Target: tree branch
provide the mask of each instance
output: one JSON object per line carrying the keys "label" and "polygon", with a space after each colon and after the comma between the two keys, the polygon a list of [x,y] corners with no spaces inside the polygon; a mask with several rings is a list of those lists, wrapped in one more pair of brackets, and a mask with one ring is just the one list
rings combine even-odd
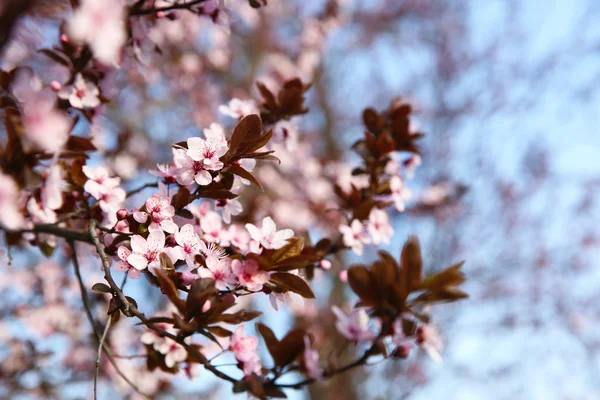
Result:
{"label": "tree branch", "polygon": [[117,296],[122,304],[124,315],[131,315],[137,317],[144,325],[153,330],[163,337],[167,337],[181,345],[191,354],[207,369],[220,378],[235,384],[238,379],[236,379],[220,371],[212,365],[204,355],[195,348],[186,343],[184,339],[164,330],[147,318],[138,310],[136,306],[129,301],[122,291],[116,284],[111,274],[109,260],[99,239],[96,230],[96,220],[91,220],[89,226],[89,232],[93,243],[101,259],[104,276],[112,290]]}
{"label": "tree branch", "polygon": [[144,9],[137,7],[132,7],[129,12],[129,16],[136,16],[149,15],[154,14],[158,12],[164,12],[176,10],[181,9],[187,9],[192,6],[200,4],[207,0],[192,0],[194,1],[177,3],[170,6],[161,7]]}
{"label": "tree branch", "polygon": [[117,373],[131,388],[145,399],[149,399],[149,397],[142,392],[137,385],[130,380],[120,369],[111,351],[106,343],[102,341],[100,335],[96,329],[96,324],[92,314],[88,295],[81,274],[78,260],[75,248],[75,244],[71,241],[69,242],[74,256],[72,257],[75,274],[79,284],[83,306],[88,320],[92,328],[92,330],[97,339],[101,343],[107,357],[115,369]]}

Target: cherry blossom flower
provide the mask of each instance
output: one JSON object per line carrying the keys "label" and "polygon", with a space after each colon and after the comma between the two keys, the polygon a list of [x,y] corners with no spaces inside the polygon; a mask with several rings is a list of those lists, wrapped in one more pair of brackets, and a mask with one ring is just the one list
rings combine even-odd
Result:
{"label": "cherry blossom flower", "polygon": [[148,172],[152,175],[162,178],[165,184],[172,184],[176,183],[177,168],[173,162],[169,164],[157,164],[157,170],[151,170]]}
{"label": "cherry blossom flower", "polygon": [[206,264],[207,268],[200,268],[196,271],[201,278],[210,278],[215,280],[215,287],[220,290],[225,290],[236,283],[236,278],[232,271],[231,267],[232,263],[231,259],[220,259],[216,257],[208,257],[206,260]]}
{"label": "cherry blossom flower", "polygon": [[240,325],[230,338],[230,343],[229,350],[233,352],[235,359],[239,362],[243,364],[244,375],[248,376],[260,372],[260,361],[257,353],[258,339],[253,336],[244,336],[244,326]]}
{"label": "cherry blossom flower", "polygon": [[399,176],[395,176],[390,179],[390,187],[392,198],[394,202],[396,208],[399,212],[403,212],[405,209],[405,200],[409,200],[412,194],[410,190],[406,188],[403,180]]}
{"label": "cherry blossom flower", "polygon": [[402,318],[399,318],[394,321],[392,328],[393,328],[393,333],[391,343],[396,347],[397,351],[406,356],[407,357],[409,355],[410,351],[414,345],[414,341],[410,338],[405,335],[402,326]]}
{"label": "cherry blossom flower", "polygon": [[183,149],[175,149],[174,152],[175,157],[174,162],[177,168],[177,174],[176,179],[179,184],[184,185],[192,185],[194,182],[201,186],[205,186],[211,183],[213,179],[210,172],[211,166],[206,164],[202,161],[196,161],[189,157]]}
{"label": "cherry blossom flower", "polygon": [[75,108],[83,109],[84,108],[92,108],[97,107],[100,103],[98,86],[90,82],[86,82],[82,75],[83,74],[77,74],[74,81],[73,85],[64,86],[58,93],[59,98],[68,100],[71,105]]}
{"label": "cherry blossom flower", "polygon": [[436,364],[440,364],[442,362],[442,358],[440,353],[443,349],[443,343],[440,334],[436,327],[430,324],[427,324],[422,326],[417,329],[417,344],[423,348],[427,352],[429,356]]}
{"label": "cherry blossom flower", "polygon": [[279,311],[279,307],[278,303],[282,303],[288,305],[292,307],[294,303],[301,306],[305,303],[304,302],[303,297],[299,294],[288,291],[289,292],[281,293],[271,292],[269,295],[269,300],[271,305],[275,311]]}
{"label": "cherry blossom flower", "polygon": [[414,178],[415,169],[422,164],[421,157],[418,155],[412,155],[411,157],[407,159],[404,163],[405,169],[406,167],[406,176],[410,179]]}
{"label": "cherry blossom flower", "polygon": [[221,147],[228,146],[224,128],[219,124],[214,122],[210,124],[209,128],[204,128],[203,132],[207,140],[209,140],[214,143]]}
{"label": "cherry blossom flower", "polygon": [[338,229],[343,236],[343,242],[345,246],[349,247],[358,255],[362,255],[364,250],[364,244],[370,243],[370,239],[368,235],[365,231],[363,224],[357,219],[354,219],[350,225],[340,225]]}
{"label": "cherry blossom flower", "polygon": [[276,230],[276,226],[273,220],[269,217],[263,218],[261,230],[252,224],[246,224],[245,226],[251,237],[253,239],[260,243],[265,249],[278,249],[286,245],[288,241],[295,233],[290,229],[285,229],[278,231]]}
{"label": "cherry blossom flower", "polygon": [[108,188],[118,187],[120,183],[120,179],[117,177],[112,177],[108,169],[102,165],[94,168],[84,165],[81,169],[88,179],[84,186],[84,190],[96,198],[101,197],[102,193]]}
{"label": "cherry blossom flower", "polygon": [[[228,224],[231,223],[231,215],[239,215],[243,210],[242,204],[239,200],[235,199],[224,199],[218,199],[215,204],[215,208],[221,210],[222,214],[223,221]],[[230,190],[233,194],[238,194],[239,190],[239,187],[235,187]]]}
{"label": "cherry blossom flower", "polygon": [[221,259],[227,257],[227,252],[222,248],[218,245],[214,243],[209,243],[208,245],[203,241],[199,239],[199,247],[201,252],[206,258],[211,257],[215,257]]}
{"label": "cherry blossom flower", "polygon": [[132,236],[131,243],[132,253],[127,258],[127,262],[139,270],[143,270],[147,267],[156,267],[160,266],[159,254],[164,250],[165,242],[165,236],[162,230],[150,232],[147,239],[145,239],[139,235]]}
{"label": "cherry blossom flower", "polygon": [[25,147],[32,147],[50,153],[55,153],[63,147],[68,139],[71,128],[71,121],[69,117],[60,111],[55,109],[52,100],[46,97],[40,95],[34,97],[29,101],[24,104],[22,118],[24,129],[23,137]]}
{"label": "cherry blossom flower", "polygon": [[[242,159],[235,162],[233,163],[239,165],[244,169],[249,172],[253,171],[256,165],[256,161],[255,159],[251,159],[247,158],[249,159]],[[240,182],[245,185],[250,185],[251,183],[250,181],[244,178],[238,177],[240,176],[235,175],[235,180],[239,179]]]}
{"label": "cherry blossom flower", "polygon": [[169,340],[168,347],[163,347],[161,353],[165,355],[165,365],[170,368],[173,368],[177,363],[185,361],[187,358],[187,350],[180,344],[172,340]]}
{"label": "cherry blossom flower", "polygon": [[203,233],[203,239],[209,242],[219,242],[223,234],[223,229],[221,216],[215,212],[211,212],[200,220],[200,226]]}
{"label": "cherry blossom flower", "polygon": [[319,365],[319,356],[318,352],[312,349],[311,344],[310,338],[308,335],[304,337],[304,349],[303,353],[304,359],[304,366],[309,377],[317,380],[322,378],[323,371]]}
{"label": "cherry blossom flower", "polygon": [[194,229],[193,225],[187,224],[174,233],[175,240],[178,246],[167,248],[165,251],[173,261],[180,260],[185,260],[189,268],[195,268],[195,256],[199,254],[201,248],[199,243],[200,241]]}
{"label": "cherry blossom flower", "polygon": [[[167,353],[171,339],[162,336],[157,332],[153,330],[148,330],[141,335],[140,340],[143,344],[147,345],[151,345],[154,349],[162,354]],[[156,325],[161,329],[171,333],[175,333],[171,325],[159,323]]]}
{"label": "cherry blossom flower", "polygon": [[250,291],[258,291],[262,290],[263,286],[269,279],[269,272],[260,270],[257,262],[252,259],[248,259],[243,262],[239,260],[233,260],[231,266],[233,272],[241,285],[245,286]]}
{"label": "cherry blossom flower", "polygon": [[241,100],[234,97],[227,105],[223,105],[219,106],[218,110],[223,114],[229,116],[233,118],[239,119],[252,114],[258,114],[258,108],[253,100]]}
{"label": "cherry blossom flower", "polygon": [[96,59],[105,64],[118,64],[119,62],[121,49],[127,38],[125,30],[125,17],[124,2],[120,0],[105,0],[101,2],[94,0],[83,0],[80,6],[73,12],[73,17],[69,25],[69,35],[77,42],[85,42],[89,44],[93,52]]}
{"label": "cherry blossom flower", "polygon": [[121,272],[127,272],[129,278],[133,279],[137,279],[141,277],[141,271],[137,269],[127,262],[128,257],[132,254],[131,250],[124,246],[120,246],[117,251],[117,254],[120,260],[120,261],[116,262],[114,266],[114,270]]}
{"label": "cherry blossom flower", "polygon": [[33,195],[27,203],[27,209],[30,215],[33,222],[38,223],[46,224],[55,223],[57,220],[57,216],[54,210],[50,208],[45,204],[41,201],[38,201]]}
{"label": "cherry blossom flower", "polygon": [[149,216],[151,222],[148,228],[149,232],[160,230],[170,233],[174,233],[179,229],[172,219],[175,214],[175,210],[171,203],[171,199],[168,197],[164,197],[159,194],[154,194],[146,201],[145,205],[146,211],[138,211],[132,214],[135,220],[140,223],[146,223]]}
{"label": "cherry blossom flower", "polygon": [[393,235],[394,231],[392,227],[390,222],[389,217],[386,211],[375,208],[373,208],[369,215],[369,223],[368,221],[367,229],[371,237],[373,244],[378,245],[381,243],[389,244],[390,240]]}
{"label": "cherry blossom flower", "polygon": [[227,240],[229,243],[231,245],[238,248],[242,254],[246,254],[249,248],[250,236],[246,229],[236,225],[230,225],[227,234]]}
{"label": "cherry blossom flower", "polygon": [[0,190],[0,226],[13,230],[23,228],[25,224],[25,220],[20,210],[19,203],[19,190],[17,185],[13,178],[1,172],[0,173],[0,186],[3,190]]}
{"label": "cherry blossom flower", "polygon": [[99,205],[102,210],[109,215],[109,218],[116,220],[116,212],[121,208],[126,196],[125,191],[119,187],[120,179],[116,177],[110,177],[109,171],[103,166],[92,168],[84,165],[82,169],[88,180],[84,186],[84,190],[89,193],[99,201]]}
{"label": "cherry blossom flower", "polygon": [[274,125],[273,130],[273,139],[274,143],[279,143],[284,144],[288,151],[292,151],[296,150],[298,142],[299,129],[297,124],[295,122],[287,120],[281,120]]}
{"label": "cherry blossom flower", "polygon": [[348,339],[356,342],[367,341],[372,341],[378,336],[369,329],[369,317],[364,308],[357,308],[353,310],[350,315],[346,315],[340,308],[334,305],[331,309],[334,314],[336,315],[337,321],[335,325],[339,333]]}
{"label": "cherry blossom flower", "polygon": [[223,168],[223,163],[218,159],[228,152],[227,144],[223,145],[221,140],[216,137],[211,137],[207,139],[203,139],[196,137],[192,137],[187,140],[188,148],[186,155],[195,161],[203,163],[208,170],[219,170]]}

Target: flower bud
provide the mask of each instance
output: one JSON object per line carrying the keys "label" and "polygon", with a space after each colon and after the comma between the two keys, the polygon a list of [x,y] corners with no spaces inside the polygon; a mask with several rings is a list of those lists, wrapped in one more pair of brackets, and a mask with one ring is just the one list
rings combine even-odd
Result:
{"label": "flower bud", "polygon": [[50,83],[50,87],[53,91],[57,92],[62,89],[62,84],[59,82],[55,80]]}
{"label": "flower bud", "polygon": [[125,220],[129,214],[128,210],[124,208],[122,208],[118,210],[116,214],[117,215],[117,219],[121,221],[121,220]]}
{"label": "flower bud", "polygon": [[348,279],[348,275],[347,270],[341,270],[338,275],[339,278],[341,282],[347,283]]}

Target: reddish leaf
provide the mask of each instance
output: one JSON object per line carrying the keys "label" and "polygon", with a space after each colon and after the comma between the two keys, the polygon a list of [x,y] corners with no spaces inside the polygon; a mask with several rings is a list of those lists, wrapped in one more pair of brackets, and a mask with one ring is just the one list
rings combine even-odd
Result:
{"label": "reddish leaf", "polygon": [[278,273],[273,273],[270,277],[270,281],[276,284],[277,286],[285,291],[291,291],[301,295],[306,298],[315,298],[315,296],[308,284],[303,279],[296,275],[288,273],[276,272]]}

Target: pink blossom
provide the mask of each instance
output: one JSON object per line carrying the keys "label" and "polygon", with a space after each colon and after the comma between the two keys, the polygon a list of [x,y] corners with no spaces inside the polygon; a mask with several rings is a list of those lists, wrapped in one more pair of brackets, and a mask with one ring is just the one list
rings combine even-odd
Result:
{"label": "pink blossom", "polygon": [[177,231],[178,227],[172,219],[175,214],[175,210],[171,204],[171,199],[168,197],[164,197],[157,193],[156,193],[147,200],[145,204],[146,211],[138,211],[133,214],[135,220],[140,223],[146,223],[149,216],[151,222],[148,228],[150,232],[159,230],[163,230],[169,233],[173,233]]}
{"label": "pink blossom", "polygon": [[221,259],[227,257],[227,252],[222,248],[218,245],[214,243],[209,243],[208,245],[203,241],[199,239],[199,247],[202,254],[207,258],[211,257],[215,257]]}
{"label": "pink blossom", "polygon": [[358,308],[353,310],[350,315],[346,315],[340,308],[335,305],[331,308],[337,319],[336,328],[340,334],[350,340],[357,342],[374,340],[377,336],[369,328],[369,317],[364,308]]}
{"label": "pink blossom", "polygon": [[165,184],[172,184],[176,182],[177,168],[173,162],[169,164],[157,164],[157,170],[151,170],[148,172],[152,175],[162,178]]}
{"label": "pink blossom", "polygon": [[185,361],[187,358],[187,350],[180,344],[176,342],[169,339],[168,348],[167,346],[160,348],[162,349],[161,353],[165,355],[165,365],[170,368],[173,368],[177,363]]}
{"label": "pink blossom", "polygon": [[57,220],[57,216],[54,210],[50,208],[42,202],[37,200],[33,195],[27,203],[27,209],[33,222],[36,223],[46,224],[55,223]]}
{"label": "pink blossom", "polygon": [[100,2],[93,0],[83,0],[80,6],[74,11],[72,20],[69,25],[69,34],[75,41],[88,43],[97,59],[104,64],[118,64],[119,62],[121,49],[127,38],[125,30],[125,13],[123,0],[104,0]]}
{"label": "pink blossom", "polygon": [[408,354],[414,345],[414,341],[410,338],[405,335],[402,326],[402,318],[399,318],[394,321],[392,328],[393,328],[392,343],[400,351],[408,356]]}
{"label": "pink blossom", "polygon": [[338,229],[343,236],[343,242],[345,246],[349,247],[358,255],[363,255],[364,245],[365,244],[371,243],[368,235],[365,231],[363,224],[357,219],[354,219],[350,225],[340,225]]}
{"label": "pink blossom", "polygon": [[430,324],[427,324],[422,326],[417,329],[417,344],[423,348],[428,354],[433,361],[438,364],[442,363],[442,358],[440,353],[443,349],[443,343],[440,334],[436,327]]}
{"label": "pink blossom", "polygon": [[241,100],[234,97],[227,105],[223,105],[219,106],[218,110],[223,114],[229,116],[233,118],[240,119],[246,116],[259,113],[256,105],[253,100]]}
{"label": "pink blossom", "polygon": [[406,169],[406,176],[411,180],[414,176],[415,171],[417,167],[421,165],[422,161],[421,162],[421,157],[418,155],[412,155],[412,156],[405,161],[404,160],[404,165]]}
{"label": "pink blossom", "polygon": [[[147,345],[151,345],[154,349],[162,354],[166,353],[169,347],[169,343],[171,339],[162,336],[157,332],[153,330],[148,330],[141,335],[140,340],[143,344]],[[171,325],[170,325],[160,323],[156,325],[162,329],[166,331],[171,333],[175,333]]]}
{"label": "pink blossom", "polygon": [[184,149],[177,149],[174,152],[175,157],[174,162],[177,168],[177,174],[176,179],[179,184],[184,185],[189,185],[196,183],[202,186],[206,186],[212,182],[213,178],[210,172],[211,166],[206,164],[202,161],[196,161],[187,155]]}
{"label": "pink blossom", "polygon": [[269,275],[267,271],[260,270],[257,262],[252,259],[248,259],[243,262],[239,260],[233,260],[231,265],[233,273],[235,274],[240,284],[246,287],[250,291],[258,291],[262,290],[264,284],[269,280]]}
{"label": "pink blossom", "polygon": [[[231,223],[231,216],[239,215],[243,210],[242,204],[239,200],[235,199],[220,199],[216,201],[216,209],[220,209],[222,213],[223,221],[228,224]],[[231,193],[237,194],[239,190],[239,187],[235,187],[231,189]]]}
{"label": "pink blossom", "polygon": [[236,283],[236,279],[231,268],[232,263],[231,259],[220,259],[216,257],[208,257],[206,260],[206,264],[207,268],[200,268],[196,271],[201,278],[209,278],[215,280],[215,287],[220,290],[225,290]]}
{"label": "pink blossom", "polygon": [[202,230],[203,234],[203,239],[209,242],[219,242],[222,236],[223,232],[222,219],[216,212],[211,212],[200,220],[200,226]]}
{"label": "pink blossom", "polygon": [[174,233],[175,241],[179,245],[165,250],[173,261],[178,260],[185,260],[189,268],[195,268],[195,256],[199,254],[201,248],[199,244],[200,241],[191,224],[186,224]]}
{"label": "pink blossom", "polygon": [[269,300],[271,305],[275,311],[279,311],[279,304],[277,303],[282,303],[290,306],[291,308],[294,304],[302,306],[304,303],[303,297],[301,295],[288,291],[289,292],[281,293],[271,292],[269,295]]}
{"label": "pink blossom", "polygon": [[281,120],[274,125],[273,130],[273,139],[274,143],[279,143],[284,144],[287,150],[292,151],[296,150],[298,141],[299,131],[298,125],[294,122],[286,120]]}
{"label": "pink blossom", "polygon": [[396,209],[400,212],[403,212],[405,209],[405,200],[409,200],[411,197],[411,192],[405,185],[402,179],[398,176],[395,176],[390,179],[390,187],[392,199],[394,201]]}
{"label": "pink blossom", "polygon": [[309,336],[304,336],[304,353],[303,351],[304,358],[304,365],[307,373],[309,377],[314,379],[318,379],[322,378],[323,371],[319,365],[319,353],[311,348],[311,342]]}
{"label": "pink blossom", "polygon": [[99,201],[100,208],[106,213],[116,218],[116,212],[121,208],[126,196],[125,191],[119,187],[120,179],[116,177],[111,177],[109,171],[104,166],[100,166],[93,168],[84,165],[82,169],[88,180],[84,186],[84,190],[89,193]]}
{"label": "pink blossom", "polygon": [[236,360],[244,364],[244,375],[250,375],[256,371],[256,364],[260,366],[259,361],[259,357],[257,353],[258,339],[253,336],[244,336],[244,326],[240,325],[230,338],[230,343],[229,350],[232,351]]}
{"label": "pink blossom", "polygon": [[67,99],[74,108],[84,109],[82,108],[92,108],[97,107],[100,103],[98,86],[90,82],[86,82],[81,74],[77,74],[74,81],[73,85],[64,86],[58,93],[58,97],[62,99]]}
{"label": "pink blossom", "polygon": [[102,193],[108,188],[114,188],[119,186],[121,180],[117,177],[112,177],[108,169],[102,165],[94,168],[84,165],[81,169],[88,179],[84,186],[84,190],[96,198],[101,197]]}
{"label": "pink blossom", "polygon": [[139,235],[134,235],[131,239],[131,243],[132,253],[127,258],[127,262],[137,269],[142,270],[148,267],[156,267],[160,266],[159,255],[164,250],[165,242],[165,236],[162,230],[150,232],[147,239],[145,239]]}
{"label": "pink blossom", "polygon": [[216,123],[211,123],[209,127],[204,129],[203,132],[207,140],[212,142],[216,144],[221,147],[227,147],[228,145],[224,128],[220,124]]}
{"label": "pink blossom", "polygon": [[133,279],[137,279],[141,277],[141,272],[126,261],[132,252],[128,248],[124,246],[120,246],[117,251],[117,254],[120,260],[120,261],[116,262],[114,266],[115,270],[121,272],[127,272],[129,278]]}
{"label": "pink blossom", "polygon": [[217,137],[210,137],[207,139],[203,139],[196,137],[192,137],[187,140],[188,148],[186,155],[195,161],[203,163],[208,170],[219,170],[223,168],[223,163],[219,160],[228,150],[227,144],[223,145],[221,139]]}
{"label": "pink blossom", "polygon": [[0,186],[3,190],[0,190],[0,225],[11,230],[21,229],[25,224],[25,220],[20,210],[19,201],[19,190],[17,184],[10,176],[0,172]]}
{"label": "pink blossom", "polygon": [[389,217],[386,211],[375,208],[373,208],[369,215],[369,221],[367,227],[373,243],[377,245],[383,242],[383,243],[388,244],[394,232],[390,222]]}
{"label": "pink blossom", "polygon": [[273,220],[269,217],[263,218],[261,230],[252,224],[246,224],[245,226],[251,237],[253,239],[260,243],[265,249],[278,249],[286,245],[288,241],[295,233],[290,229],[285,229],[278,231],[276,230],[276,226]]}
{"label": "pink blossom", "polygon": [[228,242],[233,246],[239,249],[243,254],[247,253],[249,246],[250,236],[246,229],[236,225],[230,225],[227,234]]}
{"label": "pink blossom", "polygon": [[26,145],[50,153],[54,153],[61,149],[67,141],[71,130],[71,122],[70,118],[60,111],[53,108],[53,101],[46,97],[40,96],[36,96],[32,99],[24,104],[22,119],[24,127],[24,132],[23,136]]}

